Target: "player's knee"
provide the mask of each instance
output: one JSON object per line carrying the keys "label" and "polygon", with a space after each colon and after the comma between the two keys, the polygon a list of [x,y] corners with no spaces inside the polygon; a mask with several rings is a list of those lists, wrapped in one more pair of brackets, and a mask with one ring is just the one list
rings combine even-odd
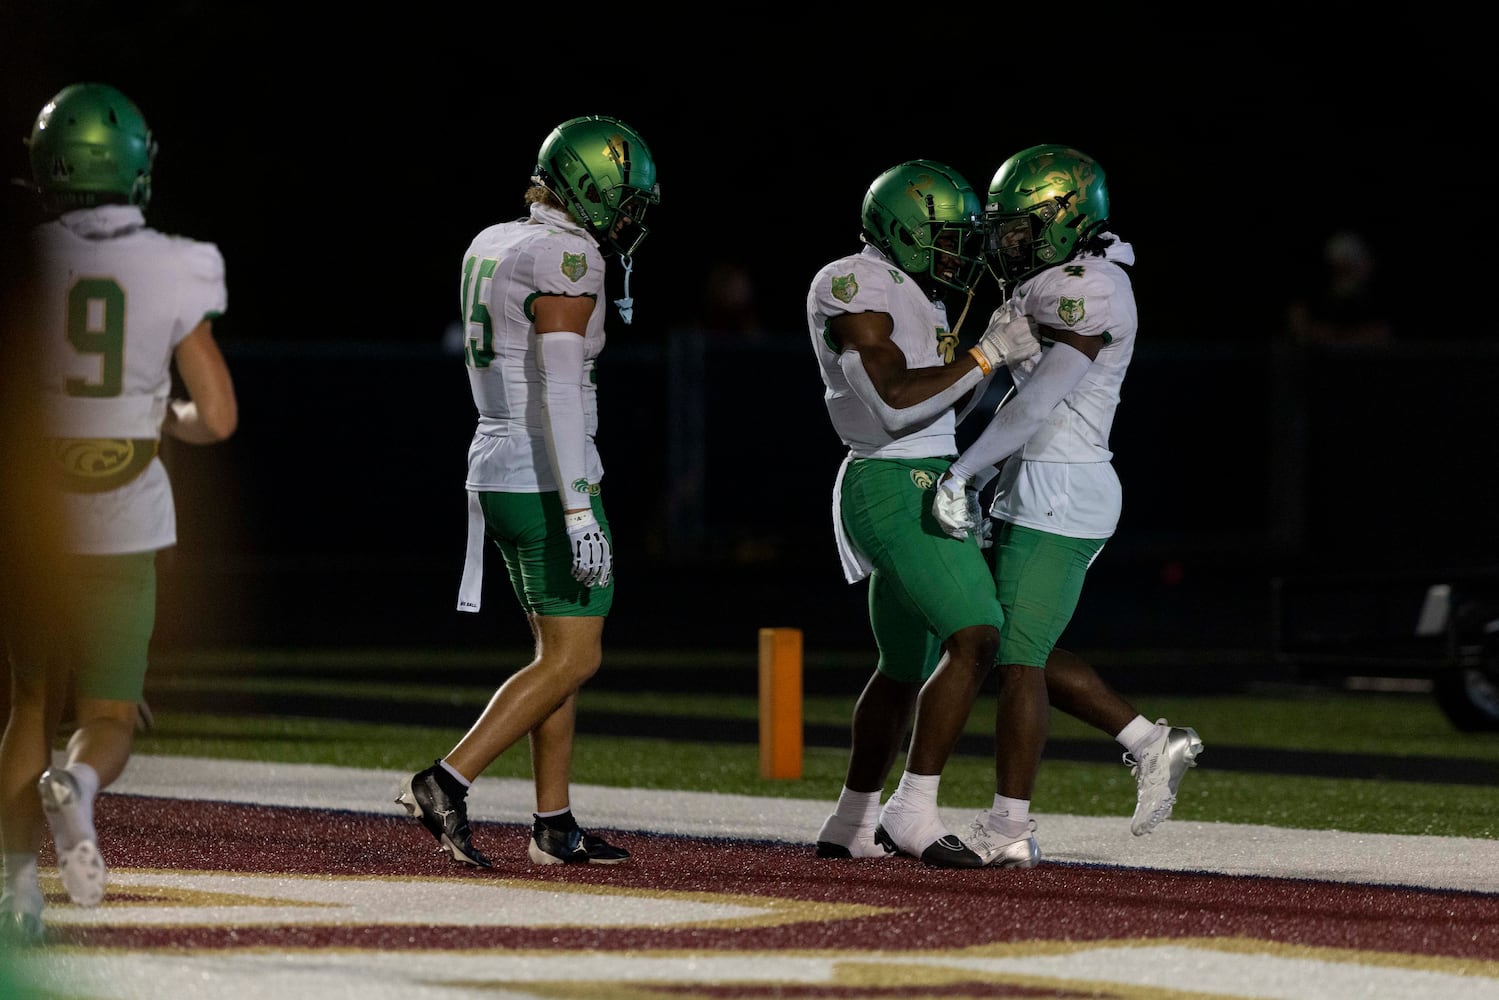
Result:
{"label": "player's knee", "polygon": [[602,662],[602,651],[594,650],[592,651],[577,651],[567,657],[563,665],[563,671],[571,682],[574,688],[579,687],[593,677],[598,671]]}
{"label": "player's knee", "polygon": [[1000,636],[998,629],[987,625],[965,627],[952,635],[948,645],[950,656],[971,663],[981,672],[985,673],[992,668],[999,649]]}

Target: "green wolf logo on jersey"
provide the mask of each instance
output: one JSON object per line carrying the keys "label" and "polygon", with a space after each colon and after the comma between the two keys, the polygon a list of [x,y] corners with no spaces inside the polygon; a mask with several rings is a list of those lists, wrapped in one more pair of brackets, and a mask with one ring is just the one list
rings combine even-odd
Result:
{"label": "green wolf logo on jersey", "polygon": [[919,469],[913,469],[910,473],[911,480],[915,486],[922,490],[930,489],[936,482],[936,478],[934,474],[928,471]]}
{"label": "green wolf logo on jersey", "polygon": [[842,276],[836,276],[832,279],[831,290],[832,295],[840,301],[847,304],[857,295],[859,288],[856,278],[853,273]]}
{"label": "green wolf logo on jersey", "polygon": [[1084,318],[1085,312],[1084,302],[1083,298],[1070,299],[1062,296],[1057,310],[1059,318],[1069,326],[1074,326]]}
{"label": "green wolf logo on jersey", "polygon": [[591,484],[585,479],[580,479],[575,481],[571,485],[571,489],[575,492],[584,495],[591,496],[600,494],[600,484]]}
{"label": "green wolf logo on jersey", "polygon": [[563,275],[571,281],[576,282],[586,275],[588,268],[586,254],[582,253],[575,254],[564,252],[560,268]]}

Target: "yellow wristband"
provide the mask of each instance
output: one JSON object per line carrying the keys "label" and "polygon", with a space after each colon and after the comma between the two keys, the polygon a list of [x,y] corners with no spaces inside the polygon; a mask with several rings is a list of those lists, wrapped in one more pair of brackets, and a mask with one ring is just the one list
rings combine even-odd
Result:
{"label": "yellow wristband", "polygon": [[992,366],[979,348],[975,347],[969,349],[969,352],[976,361],[983,375],[988,376],[992,370]]}

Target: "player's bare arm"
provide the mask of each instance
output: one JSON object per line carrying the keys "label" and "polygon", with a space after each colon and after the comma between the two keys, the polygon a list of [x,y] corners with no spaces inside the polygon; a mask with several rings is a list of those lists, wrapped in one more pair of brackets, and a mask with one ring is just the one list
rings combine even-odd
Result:
{"label": "player's bare arm", "polygon": [[907,368],[905,355],[892,341],[893,323],[890,314],[882,312],[861,312],[841,315],[833,318],[828,326],[831,334],[844,351],[857,351],[865,371],[879,395],[891,408],[899,410],[921,403],[949,387],[977,367],[977,360],[965,352],[948,365],[914,369]]}
{"label": "player's bare arm", "polygon": [[579,336],[583,336],[595,305],[595,300],[589,296],[543,295],[533,299],[534,329],[538,335],[555,332],[571,332]]}
{"label": "player's bare arm", "polygon": [[231,374],[213,334],[211,320],[204,319],[175,349],[174,359],[189,396],[188,400],[173,400],[162,431],[179,440],[194,444],[212,444],[228,439],[237,429],[237,400]]}

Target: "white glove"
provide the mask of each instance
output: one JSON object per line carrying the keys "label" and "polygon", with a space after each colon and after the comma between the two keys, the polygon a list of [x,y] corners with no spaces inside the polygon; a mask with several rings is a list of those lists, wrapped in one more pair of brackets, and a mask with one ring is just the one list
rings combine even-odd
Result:
{"label": "white glove", "polygon": [[1035,335],[1035,323],[1029,316],[1015,312],[1012,301],[1006,301],[1002,306],[995,310],[984,333],[973,350],[979,353],[991,369],[1003,365],[1015,365],[1039,353],[1041,346]]}
{"label": "white glove", "polygon": [[980,527],[981,513],[977,492],[968,488],[969,482],[966,478],[954,477],[948,472],[934,489],[933,514],[945,533],[954,538],[963,539]]}
{"label": "white glove", "polygon": [[612,549],[608,539],[603,532],[591,510],[565,514],[566,528],[572,550],[573,562],[572,576],[587,586],[608,586],[612,571]]}

